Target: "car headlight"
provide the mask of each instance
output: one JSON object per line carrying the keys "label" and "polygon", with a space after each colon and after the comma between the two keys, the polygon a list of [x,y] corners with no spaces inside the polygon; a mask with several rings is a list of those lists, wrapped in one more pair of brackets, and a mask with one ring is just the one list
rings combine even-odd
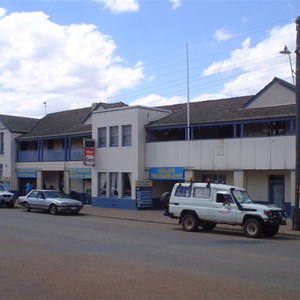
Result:
{"label": "car headlight", "polygon": [[271,211],[269,210],[264,210],[264,214],[267,216],[270,216],[271,215]]}

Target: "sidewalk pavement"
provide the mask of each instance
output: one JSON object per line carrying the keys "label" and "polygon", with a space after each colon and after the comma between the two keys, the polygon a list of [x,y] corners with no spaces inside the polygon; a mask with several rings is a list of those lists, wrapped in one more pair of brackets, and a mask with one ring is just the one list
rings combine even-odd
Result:
{"label": "sidewalk pavement", "polygon": [[[148,209],[134,210],[114,208],[109,208],[95,207],[91,205],[84,205],[84,206],[81,212],[82,214],[98,216],[98,217],[109,218],[121,219],[135,221],[147,222],[152,223],[171,224],[178,225],[178,220],[174,219],[164,216],[164,210],[154,210]],[[292,238],[296,239],[300,239],[300,231],[292,230],[292,220],[288,220],[286,225],[280,226],[278,235]],[[223,230],[235,230],[242,231],[242,228],[239,226],[232,226],[228,225],[218,224],[216,228]]]}

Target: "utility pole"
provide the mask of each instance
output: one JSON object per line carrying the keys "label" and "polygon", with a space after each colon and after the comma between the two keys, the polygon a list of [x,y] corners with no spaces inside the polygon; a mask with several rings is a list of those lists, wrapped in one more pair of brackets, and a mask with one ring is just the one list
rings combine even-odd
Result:
{"label": "utility pole", "polygon": [[296,154],[295,163],[295,185],[296,189],[295,194],[295,205],[293,215],[293,230],[300,230],[300,210],[299,206],[300,188],[300,17],[299,15],[295,21],[296,25],[297,38],[296,36],[296,51],[295,49],[296,57],[296,134],[296,147],[295,156]]}
{"label": "utility pole", "polygon": [[190,104],[189,86],[189,62],[188,43],[186,43],[186,59],[187,77],[187,139],[189,142],[190,138]]}

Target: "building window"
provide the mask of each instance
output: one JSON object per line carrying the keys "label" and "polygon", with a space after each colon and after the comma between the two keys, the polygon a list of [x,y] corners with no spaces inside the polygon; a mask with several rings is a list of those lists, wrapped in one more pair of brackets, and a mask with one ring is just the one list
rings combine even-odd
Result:
{"label": "building window", "polygon": [[122,128],[122,146],[131,146],[132,144],[132,126],[130,125],[123,125]]}
{"label": "building window", "polygon": [[4,153],[4,134],[2,131],[0,134],[0,153]]}
{"label": "building window", "polygon": [[126,197],[131,197],[132,193],[131,182],[131,173],[124,173],[122,174],[123,180],[123,196]]}
{"label": "building window", "polygon": [[119,143],[119,135],[118,130],[119,130],[118,126],[113,126],[109,128],[110,130],[110,147],[118,147]]}
{"label": "building window", "polygon": [[100,127],[102,128],[98,128],[98,147],[106,147],[107,145],[107,144],[106,127]]}
{"label": "building window", "polygon": [[106,174],[107,173],[102,172],[98,173],[98,195],[101,196],[106,196],[106,185],[107,187],[106,180]]}
{"label": "building window", "polygon": [[118,173],[110,173],[110,196],[118,196]]}

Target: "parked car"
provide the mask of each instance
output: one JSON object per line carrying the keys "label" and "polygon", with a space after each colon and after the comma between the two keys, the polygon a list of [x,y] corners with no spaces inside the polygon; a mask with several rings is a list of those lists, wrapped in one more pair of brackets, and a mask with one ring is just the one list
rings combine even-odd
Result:
{"label": "parked car", "polygon": [[4,186],[1,183],[0,186],[0,203],[1,205],[5,205],[9,208],[15,207],[14,206],[16,199],[13,193],[10,192],[5,190]]}
{"label": "parked car", "polygon": [[83,206],[82,202],[74,199],[68,198],[68,196],[62,192],[58,190],[45,190],[35,189],[30,192],[25,196],[19,196],[18,201],[19,205],[23,206],[24,210],[28,212],[32,209],[48,211],[52,216],[60,212],[67,212],[73,214],[78,214]]}

